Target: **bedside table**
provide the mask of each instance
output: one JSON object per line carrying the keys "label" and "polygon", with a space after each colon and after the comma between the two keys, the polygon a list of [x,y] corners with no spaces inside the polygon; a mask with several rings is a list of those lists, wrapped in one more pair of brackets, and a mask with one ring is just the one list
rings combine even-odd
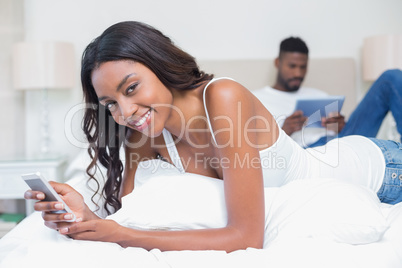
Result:
{"label": "bedside table", "polygon": [[[64,182],[63,179],[64,172],[67,165],[67,157],[61,156],[51,156],[47,157],[17,158],[10,160],[0,159],[0,199],[23,199],[24,192],[29,189],[25,182],[21,179],[21,174],[40,172],[46,179],[60,182]],[[28,200],[26,202],[26,214],[28,215],[34,212],[33,205],[36,201]]]}

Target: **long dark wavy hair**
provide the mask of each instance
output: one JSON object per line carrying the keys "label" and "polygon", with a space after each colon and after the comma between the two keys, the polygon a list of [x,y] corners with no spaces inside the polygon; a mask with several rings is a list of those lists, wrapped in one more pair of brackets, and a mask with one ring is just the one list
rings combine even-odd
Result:
{"label": "long dark wavy hair", "polygon": [[167,88],[181,90],[190,90],[213,78],[213,75],[200,71],[194,57],[174,45],[170,38],[164,35],[158,30],[144,23],[133,21],[116,23],[108,28],[88,45],[83,53],[81,65],[81,80],[86,106],[83,122],[83,129],[89,144],[88,152],[91,158],[91,162],[86,171],[89,176],[89,180],[95,180],[98,186],[93,197],[100,191],[100,185],[94,176],[98,168],[98,162],[107,169],[106,181],[102,190],[102,194],[106,201],[104,207],[109,215],[121,207],[119,196],[122,179],[123,165],[119,155],[120,149],[124,142],[127,131],[126,127],[118,125],[113,119],[110,113],[104,106],[100,105],[91,80],[92,72],[105,62],[124,60],[129,60],[143,64],[150,69]]}

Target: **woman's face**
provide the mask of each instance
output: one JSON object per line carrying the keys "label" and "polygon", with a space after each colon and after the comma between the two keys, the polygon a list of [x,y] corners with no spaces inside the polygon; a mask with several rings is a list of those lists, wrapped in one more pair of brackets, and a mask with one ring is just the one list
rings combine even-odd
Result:
{"label": "woman's face", "polygon": [[115,121],[120,124],[141,132],[148,136],[153,137],[160,135],[170,115],[172,106],[173,98],[172,93],[163,84],[153,72],[141,63],[126,60],[128,61],[113,61],[102,63],[99,68],[95,69],[92,74],[91,79],[100,104],[105,106],[111,113]]}

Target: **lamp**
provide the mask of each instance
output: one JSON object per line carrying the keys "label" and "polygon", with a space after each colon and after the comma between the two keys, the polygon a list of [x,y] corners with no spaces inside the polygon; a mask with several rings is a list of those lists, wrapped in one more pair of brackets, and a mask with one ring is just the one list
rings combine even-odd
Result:
{"label": "lamp", "polygon": [[41,132],[42,136],[41,145],[41,153],[45,154],[49,153],[50,149],[49,122],[48,115],[48,89],[63,89],[72,88],[75,84],[75,62],[74,48],[72,44],[65,42],[20,42],[13,45],[13,80],[14,88],[18,90],[42,90]]}
{"label": "lamp", "polygon": [[362,60],[363,66],[363,79],[366,81],[375,81],[384,71],[389,69],[398,68],[402,69],[402,35],[380,35],[369,37],[364,39],[363,48],[363,56]]}

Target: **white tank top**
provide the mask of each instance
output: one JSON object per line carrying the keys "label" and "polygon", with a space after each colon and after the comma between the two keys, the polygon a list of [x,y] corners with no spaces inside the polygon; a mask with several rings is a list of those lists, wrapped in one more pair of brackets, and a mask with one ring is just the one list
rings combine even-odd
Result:
{"label": "white tank top", "polygon": [[[270,147],[260,151],[260,155],[264,182],[264,187],[278,187],[286,184],[294,180],[320,178],[334,178],[366,186],[376,192],[379,190],[383,180],[385,169],[385,163],[383,155],[380,149],[370,140],[362,136],[349,136],[330,141],[327,145],[308,149],[303,149],[279,127],[279,135],[277,141]],[[156,174],[156,165],[159,172],[171,172],[179,174],[185,172],[173,139],[170,133],[165,129],[163,134],[173,166],[167,162],[161,163],[160,160],[154,160],[146,164],[154,163],[152,172],[144,169],[145,163],[139,165],[136,174],[136,181],[152,175]],[[213,82],[219,79],[231,79],[223,77],[211,80],[205,87],[203,96],[204,106],[212,136],[215,142],[215,137],[211,125],[205,102],[205,92],[208,86]]]}
{"label": "white tank top", "polygon": [[[279,187],[293,180],[318,177],[318,166],[305,151],[280,128],[279,129],[279,135],[277,141],[270,147],[260,151],[261,164],[262,166],[264,182],[264,187]],[[234,80],[230,78],[223,77],[213,79],[204,87],[203,97],[204,107],[209,127],[214,141],[216,142],[210,121],[209,115],[206,107],[205,94],[208,86],[216,80],[225,79]]]}

